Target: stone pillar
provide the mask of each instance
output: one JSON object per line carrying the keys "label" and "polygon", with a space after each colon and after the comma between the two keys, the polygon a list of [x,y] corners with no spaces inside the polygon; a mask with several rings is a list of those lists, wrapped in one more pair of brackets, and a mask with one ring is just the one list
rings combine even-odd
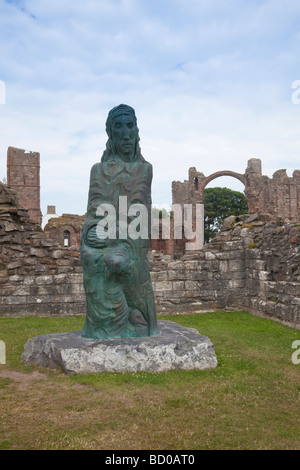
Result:
{"label": "stone pillar", "polygon": [[262,169],[261,160],[257,158],[252,158],[248,160],[248,164],[246,172],[251,175],[262,176]]}
{"label": "stone pillar", "polygon": [[260,193],[265,189],[262,174],[261,159],[253,158],[248,160],[248,164],[247,168],[245,172],[245,195],[248,207],[249,213],[260,212],[260,201],[265,195]]}
{"label": "stone pillar", "polygon": [[16,191],[19,203],[21,205],[28,210],[31,219],[40,226],[42,221],[40,205],[40,154],[37,152],[25,152],[25,150],[9,147],[7,153],[7,182],[8,186]]}

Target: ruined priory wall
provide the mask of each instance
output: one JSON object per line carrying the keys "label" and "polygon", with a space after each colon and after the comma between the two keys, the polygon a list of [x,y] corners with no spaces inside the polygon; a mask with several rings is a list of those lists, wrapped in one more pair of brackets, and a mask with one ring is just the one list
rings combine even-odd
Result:
{"label": "ruined priory wall", "polygon": [[[300,223],[283,222],[282,218],[278,218],[274,221],[266,223],[261,226],[257,225],[253,237],[253,249],[247,251],[246,276],[246,290],[249,294],[246,296],[243,304],[248,311],[252,313],[258,312],[264,316],[273,318],[283,323],[300,328]],[[259,225],[259,219],[255,222]]]}
{"label": "ruined priory wall", "polygon": [[273,218],[268,215],[254,214],[250,216],[232,217],[220,233],[198,253],[188,253],[179,261],[166,263],[160,271],[151,272],[157,303],[158,313],[198,313],[215,310],[247,310],[254,314],[273,319],[300,329],[300,223],[285,223],[279,218]]}
{"label": "ruined priory wall", "polygon": [[61,246],[55,241],[50,239],[44,234],[39,225],[34,224],[29,217],[28,211],[19,205],[15,192],[0,182],[0,316],[37,316],[60,315],[82,315],[85,311],[85,298],[82,281],[82,270],[79,257],[79,251]]}
{"label": "ruined priory wall", "polygon": [[245,264],[245,244],[250,242],[244,238],[232,237],[228,232],[222,232],[209,244],[205,245],[201,251],[187,253],[178,261],[169,262],[161,271],[152,271],[151,275],[156,297],[157,309],[159,313],[198,313],[217,310],[227,310],[234,306],[233,300],[239,300],[242,304],[246,279]]}
{"label": "ruined priory wall", "polygon": [[[227,219],[220,233],[200,251],[186,253],[181,260],[175,261],[169,256],[160,254],[150,253],[150,266],[158,313],[174,314],[179,313],[200,313],[205,311],[242,309],[300,328],[300,224],[288,222],[262,214],[253,214],[249,216],[232,217]],[[5,185],[0,184],[0,316],[62,316],[85,315],[86,309],[79,250],[62,246],[53,239],[49,239],[43,231],[29,219],[28,211],[19,205],[15,193]]]}
{"label": "ruined priory wall", "polygon": [[35,222],[41,224],[40,195],[40,154],[37,152],[26,152],[26,150],[9,147],[7,153],[7,182],[9,186],[17,192],[20,204],[27,208],[31,219]]}

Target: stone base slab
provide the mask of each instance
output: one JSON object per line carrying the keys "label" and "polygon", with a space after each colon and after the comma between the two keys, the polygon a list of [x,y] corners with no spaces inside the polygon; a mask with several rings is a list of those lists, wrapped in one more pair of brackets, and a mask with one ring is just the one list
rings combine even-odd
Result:
{"label": "stone base slab", "polygon": [[83,338],[80,331],[40,335],[30,339],[25,344],[21,359],[25,364],[32,364],[53,369],[61,369],[66,373],[133,372],[141,371],[160,372],[178,369],[183,370],[216,368],[217,360],[213,344],[207,337],[200,334],[196,329],[187,328],[170,321],[159,321],[158,324],[160,332],[157,336],[136,338],[108,339],[104,340]]}

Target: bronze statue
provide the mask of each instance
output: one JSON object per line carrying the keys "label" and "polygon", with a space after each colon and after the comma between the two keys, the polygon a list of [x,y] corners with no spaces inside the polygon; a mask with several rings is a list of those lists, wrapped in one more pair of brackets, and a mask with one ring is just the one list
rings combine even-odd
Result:
{"label": "bronze statue", "polygon": [[[106,123],[106,131],[108,135],[107,145],[100,162],[96,163],[91,170],[87,212],[87,216],[81,233],[81,258],[83,269],[83,279],[86,296],[87,313],[82,336],[90,338],[114,338],[152,336],[158,334],[154,297],[148,264],[148,252],[150,239],[152,166],[142,156],[139,144],[139,133],[134,109],[129,106],[121,104],[110,111]],[[129,236],[128,225],[133,224],[137,229],[137,219],[130,207],[141,209],[148,218],[143,217],[140,226],[140,233],[136,231],[133,237]]]}

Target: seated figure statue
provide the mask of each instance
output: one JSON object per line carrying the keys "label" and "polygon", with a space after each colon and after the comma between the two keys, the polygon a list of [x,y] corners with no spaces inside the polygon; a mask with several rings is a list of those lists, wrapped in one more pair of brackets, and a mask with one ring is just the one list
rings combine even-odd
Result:
{"label": "seated figure statue", "polygon": [[[126,105],[119,105],[109,112],[106,124],[108,139],[101,161],[95,164],[91,169],[87,213],[81,236],[81,258],[83,269],[83,280],[86,297],[87,313],[82,333],[83,337],[100,339],[150,336],[158,334],[158,330],[153,292],[148,263],[148,255],[150,232],[152,166],[142,156],[139,144],[139,133],[134,109]],[[149,215],[147,237],[134,237],[124,236],[119,225],[120,216],[124,218],[124,210],[119,206],[123,196],[127,204],[126,209],[133,204],[146,206]],[[99,211],[99,206],[105,208],[107,204],[114,206],[115,212],[116,236],[99,237],[99,223],[108,212]],[[126,223],[133,222],[129,212],[125,211]]]}

